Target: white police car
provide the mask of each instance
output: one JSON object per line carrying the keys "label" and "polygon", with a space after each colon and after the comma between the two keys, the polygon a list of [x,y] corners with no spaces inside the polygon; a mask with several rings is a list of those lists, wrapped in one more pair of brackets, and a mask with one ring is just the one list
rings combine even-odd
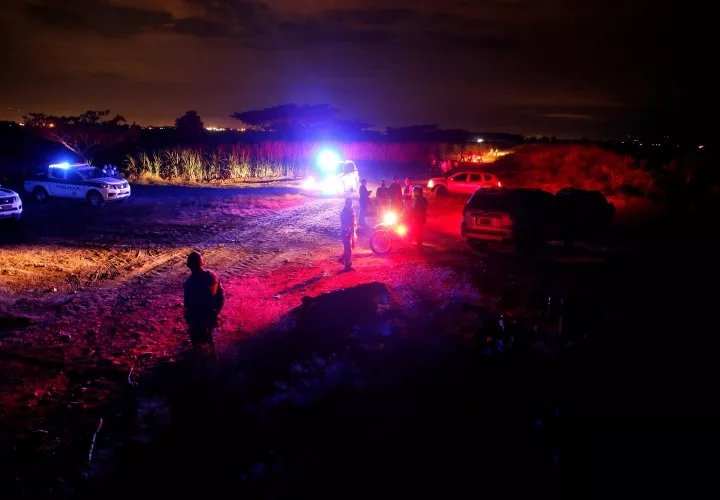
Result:
{"label": "white police car", "polygon": [[87,164],[73,164],[63,163],[50,165],[46,172],[39,173],[35,179],[25,180],[25,190],[33,195],[34,199],[39,202],[45,202],[49,197],[68,198],[82,200],[97,208],[107,202],[121,202],[127,199],[131,194],[130,184],[125,179],[112,176],[102,170]]}
{"label": "white police car", "polygon": [[20,196],[15,192],[0,186],[0,220],[5,220],[7,219],[20,220],[23,210],[22,202]]}

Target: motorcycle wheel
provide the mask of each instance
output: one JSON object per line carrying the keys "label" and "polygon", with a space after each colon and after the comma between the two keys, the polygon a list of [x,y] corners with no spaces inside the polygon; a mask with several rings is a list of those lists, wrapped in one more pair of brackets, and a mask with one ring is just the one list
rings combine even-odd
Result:
{"label": "motorcycle wheel", "polygon": [[373,252],[380,255],[384,254],[390,251],[392,244],[392,236],[388,230],[382,229],[373,232],[370,238],[370,247]]}

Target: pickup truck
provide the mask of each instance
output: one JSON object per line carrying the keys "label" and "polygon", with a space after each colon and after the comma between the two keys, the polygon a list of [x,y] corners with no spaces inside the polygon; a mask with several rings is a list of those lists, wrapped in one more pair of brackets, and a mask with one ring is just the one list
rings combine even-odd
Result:
{"label": "pickup truck", "polygon": [[46,172],[39,172],[35,178],[26,180],[24,186],[26,191],[30,193],[36,201],[43,202],[52,197],[82,200],[94,207],[99,207],[108,202],[123,202],[130,196],[131,190],[128,181],[122,178],[112,177],[97,168],[87,164],[73,164],[64,163],[49,165]]}

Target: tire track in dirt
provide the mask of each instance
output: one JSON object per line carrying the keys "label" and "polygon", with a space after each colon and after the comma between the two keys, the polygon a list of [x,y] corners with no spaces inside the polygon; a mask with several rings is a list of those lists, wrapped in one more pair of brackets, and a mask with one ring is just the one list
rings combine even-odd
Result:
{"label": "tire track in dirt", "polygon": [[[90,275],[68,277],[68,286],[77,291],[59,304],[55,318],[24,329],[21,336],[11,336],[1,341],[0,364],[17,368],[19,373],[28,373],[22,380],[5,378],[0,384],[0,391],[17,401],[39,392],[37,388],[54,386],[53,392],[41,391],[41,396],[32,396],[19,406],[27,409],[11,418],[12,405],[5,405],[6,425],[10,428],[34,429],[57,405],[82,404],[90,408],[102,403],[104,397],[81,379],[99,373],[118,373],[115,377],[106,376],[101,385],[105,392],[125,379],[124,375],[133,370],[135,378],[161,360],[170,361],[188,346],[182,318],[181,286],[188,274],[183,260],[190,248],[157,254],[153,251],[145,252],[153,258],[133,273],[119,275],[112,269],[131,262],[120,257],[100,263]],[[314,200],[297,207],[291,207],[255,217],[242,218],[235,229],[198,243],[195,247],[203,251],[209,267],[217,271],[223,281],[231,282],[251,273],[256,274],[275,265],[283,253],[279,248],[287,245],[288,241],[277,242],[278,228],[293,223],[300,233],[307,228],[305,222],[336,210],[337,202]],[[44,411],[35,414],[32,410],[41,402]],[[83,286],[83,279],[90,279],[93,286]],[[131,251],[111,247],[108,252]],[[140,257],[142,251],[136,248],[133,257]],[[290,245],[296,245],[303,242],[296,238]],[[73,374],[58,379],[58,373]],[[114,278],[113,286],[103,286]]]}

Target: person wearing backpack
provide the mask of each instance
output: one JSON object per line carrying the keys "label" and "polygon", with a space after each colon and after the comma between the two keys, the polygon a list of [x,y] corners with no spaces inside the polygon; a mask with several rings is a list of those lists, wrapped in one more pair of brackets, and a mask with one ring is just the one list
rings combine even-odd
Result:
{"label": "person wearing backpack", "polygon": [[187,323],[192,343],[196,346],[205,344],[214,345],[213,332],[218,323],[218,317],[224,305],[224,290],[217,275],[212,271],[205,269],[202,255],[194,251],[187,256],[187,265],[192,274],[183,285],[184,293],[184,316]]}

